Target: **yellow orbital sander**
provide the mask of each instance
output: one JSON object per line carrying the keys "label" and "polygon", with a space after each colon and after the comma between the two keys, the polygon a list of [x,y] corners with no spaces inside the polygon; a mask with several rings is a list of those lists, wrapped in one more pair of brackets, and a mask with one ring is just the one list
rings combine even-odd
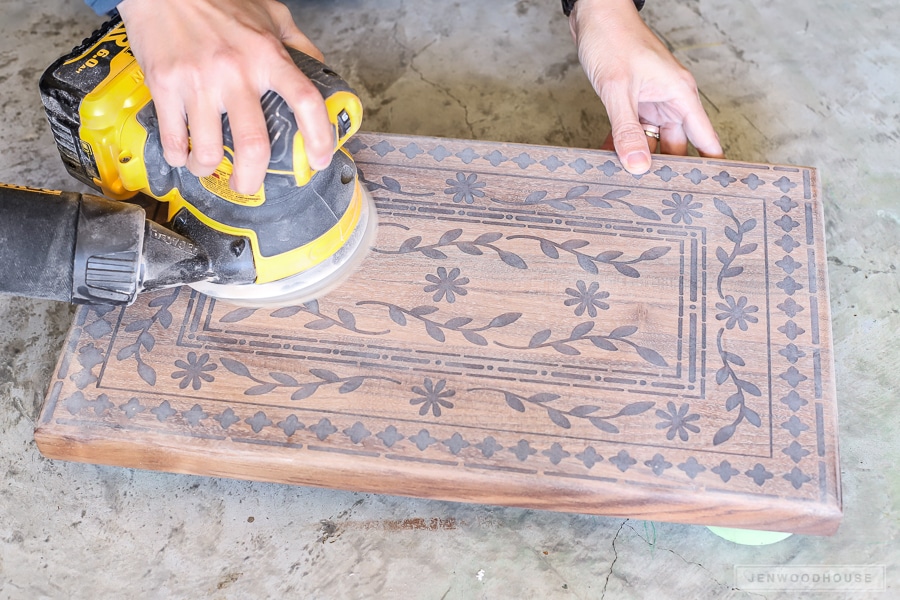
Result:
{"label": "yellow orbital sander", "polygon": [[[156,113],[141,70],[133,56],[122,21],[116,17],[45,71],[40,83],[42,99],[58,149],[69,173],[107,197],[0,185],[0,292],[80,303],[130,304],[141,291],[186,284],[209,296],[245,306],[279,306],[302,303],[323,295],[347,277],[366,255],[375,235],[376,215],[373,200],[359,182],[355,165],[343,146],[359,128],[363,110],[357,94],[331,69],[305,54],[288,49],[295,63],[320,91],[335,130],[336,150],[329,168],[312,172],[292,110],[280,96],[270,90],[261,100],[271,144],[271,158],[262,188],[255,194],[242,196],[229,188],[233,162],[233,143],[227,115],[222,118],[225,157],[212,176],[197,178],[185,168],[173,168],[164,161]],[[124,201],[143,193],[167,204],[167,219],[163,225],[147,219],[139,204]]]}

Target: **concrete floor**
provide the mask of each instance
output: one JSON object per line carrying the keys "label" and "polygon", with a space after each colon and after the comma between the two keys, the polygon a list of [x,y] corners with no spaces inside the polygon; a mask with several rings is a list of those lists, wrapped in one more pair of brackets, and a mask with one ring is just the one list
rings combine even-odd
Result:
{"label": "concrete floor", "polygon": [[[797,537],[760,549],[733,545],[698,527],[448,503],[51,462],[41,457],[33,441],[33,426],[72,311],[59,304],[0,297],[0,483],[0,598],[175,598],[179,597],[416,598],[746,598],[763,596],[736,589],[733,565],[885,565],[888,598],[900,594],[900,443],[900,369],[900,277],[897,272],[900,249],[900,74],[900,51],[893,25],[900,22],[897,0],[775,2],[771,0],[650,0],[643,16],[695,75],[730,159],[810,165],[820,168],[825,201],[840,410],[845,519],[833,538]],[[322,48],[330,64],[358,88],[367,109],[366,130],[588,147],[600,145],[608,130],[603,110],[584,79],[556,0],[425,3],[413,0],[293,1],[297,23]],[[63,171],[38,98],[37,83],[42,70],[100,23],[79,0],[0,0],[0,181],[51,188],[82,189]],[[793,598],[796,594],[768,592],[766,598]]]}

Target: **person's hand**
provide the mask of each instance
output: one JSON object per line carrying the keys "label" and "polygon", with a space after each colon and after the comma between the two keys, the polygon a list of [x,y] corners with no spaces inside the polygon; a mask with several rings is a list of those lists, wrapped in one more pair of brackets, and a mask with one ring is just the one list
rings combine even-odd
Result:
{"label": "person's hand", "polygon": [[157,112],[165,160],[174,167],[186,166],[194,175],[209,176],[223,159],[221,115],[227,113],[234,140],[234,171],[229,184],[238,193],[253,194],[261,187],[270,156],[270,142],[260,100],[265,91],[273,90],[284,98],[293,111],[303,138],[310,166],[317,170],[327,167],[333,154],[334,135],[321,94],[294,64],[283,45],[288,45],[320,60],[323,55],[296,26],[287,7],[274,0],[125,0],[118,5],[135,57],[141,66]]}
{"label": "person's hand", "polygon": [[701,103],[694,79],[644,23],[634,7],[632,0],[578,0],[570,16],[570,27],[578,48],[581,64],[607,110],[611,125],[614,147],[625,169],[634,174],[647,173],[651,164],[650,142],[657,141],[647,136],[643,123],[659,127],[660,151],[669,154],[686,155],[689,140],[703,157],[722,157],[722,149],[717,136]]}

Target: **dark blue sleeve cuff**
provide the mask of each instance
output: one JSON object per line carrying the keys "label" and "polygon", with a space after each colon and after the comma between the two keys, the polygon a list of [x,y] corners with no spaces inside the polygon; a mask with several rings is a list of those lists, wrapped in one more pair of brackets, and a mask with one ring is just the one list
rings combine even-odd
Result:
{"label": "dark blue sleeve cuff", "polygon": [[99,15],[105,15],[114,9],[119,4],[121,0],[85,0],[88,6],[94,10]]}

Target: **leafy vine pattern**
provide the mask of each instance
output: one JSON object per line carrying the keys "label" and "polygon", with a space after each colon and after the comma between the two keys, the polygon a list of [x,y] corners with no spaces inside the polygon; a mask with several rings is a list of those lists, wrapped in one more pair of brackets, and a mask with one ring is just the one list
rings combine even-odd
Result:
{"label": "leafy vine pattern", "polygon": [[752,382],[739,378],[733,366],[745,366],[744,360],[738,355],[724,350],[722,344],[724,329],[720,329],[717,338],[717,348],[724,365],[716,372],[716,381],[719,386],[730,380],[737,390],[726,401],[725,409],[729,412],[739,407],[738,415],[734,422],[719,429],[716,433],[713,440],[714,445],[722,444],[733,436],[738,425],[745,419],[756,427],[761,427],[761,420],[759,414],[747,406],[745,393],[757,397],[761,397],[761,390]]}
{"label": "leafy vine pattern", "polygon": [[568,337],[551,341],[552,329],[546,329],[538,332],[533,335],[527,346],[515,346],[494,342],[500,346],[508,349],[529,350],[549,347],[561,354],[573,356],[582,354],[572,343],[580,341],[588,341],[598,348],[608,351],[618,351],[619,349],[615,342],[627,345],[635,349],[639,356],[646,361],[656,366],[667,367],[668,363],[658,352],[650,348],[641,346],[626,338],[637,332],[638,328],[632,325],[622,326],[616,328],[606,335],[590,334],[594,328],[595,322],[588,321],[579,324],[574,327]]}
{"label": "leafy vine pattern", "polygon": [[656,260],[664,256],[670,251],[670,247],[664,246],[653,247],[643,252],[639,257],[629,260],[618,260],[624,253],[620,251],[605,251],[595,255],[586,254],[577,250],[589,245],[589,241],[581,239],[573,239],[558,243],[542,237],[529,235],[516,235],[506,238],[510,240],[517,239],[529,239],[538,241],[543,254],[552,259],[560,259],[560,251],[574,255],[580,267],[585,271],[594,275],[599,274],[598,264],[605,264],[613,266],[621,275],[637,279],[641,276],[640,272],[631,265],[646,261]]}
{"label": "leafy vine pattern", "polygon": [[434,340],[442,343],[446,341],[446,335],[444,330],[457,331],[470,343],[480,346],[488,346],[488,340],[479,333],[489,329],[504,327],[513,323],[521,317],[523,313],[513,312],[505,313],[495,317],[486,325],[479,327],[465,327],[474,321],[469,317],[453,317],[442,323],[426,317],[439,311],[439,307],[423,305],[407,309],[391,303],[379,301],[361,301],[356,305],[374,305],[386,307],[391,320],[401,326],[406,326],[409,322],[407,316],[422,322],[428,335]]}
{"label": "leafy vine pattern", "polygon": [[[356,317],[349,311],[343,308],[337,309],[337,318],[322,314],[317,300],[312,300],[301,305],[288,306],[279,308],[271,312],[269,316],[275,318],[289,318],[301,312],[319,317],[318,319],[304,324],[304,328],[312,330],[323,330],[335,326],[357,333],[365,335],[386,335],[390,330],[374,331],[360,329],[357,325]],[[220,318],[221,323],[235,323],[247,318],[260,309],[247,307],[241,307],[227,313]]]}
{"label": "leafy vine pattern", "polygon": [[157,309],[155,313],[148,318],[140,319],[132,322],[125,326],[125,331],[130,333],[139,332],[134,342],[120,349],[116,356],[117,360],[122,361],[132,357],[136,361],[138,374],[149,386],[154,386],[156,382],[156,370],[145,362],[141,355],[142,349],[151,352],[155,346],[156,340],[151,331],[152,327],[157,323],[164,329],[168,329],[173,319],[169,309],[178,296],[180,288],[175,287],[170,293],[156,297],[148,302],[148,306]]}
{"label": "leafy vine pattern", "polygon": [[396,179],[386,176],[381,177],[382,184],[367,179],[357,164],[357,170],[359,179],[365,186],[368,191],[372,191],[380,189],[394,193],[412,197],[423,197],[434,196],[435,192],[419,193],[404,191],[401,185]]}
{"label": "leafy vine pattern", "polygon": [[643,413],[655,406],[655,402],[649,401],[630,403],[616,413],[608,415],[596,415],[601,410],[599,406],[591,405],[580,405],[567,410],[555,408],[548,405],[561,397],[557,394],[547,393],[538,393],[527,397],[505,390],[493,388],[470,388],[468,392],[482,391],[503,393],[507,405],[514,410],[524,413],[528,404],[544,409],[552,422],[561,428],[570,429],[572,425],[571,419],[583,419],[602,431],[613,434],[619,433],[619,428],[609,421],[620,417],[635,416]]}
{"label": "leafy vine pattern", "polygon": [[496,252],[499,258],[508,265],[518,269],[528,269],[527,264],[519,255],[495,246],[494,243],[502,238],[504,234],[497,232],[483,233],[473,240],[467,241],[458,239],[463,235],[463,229],[454,229],[444,232],[436,243],[422,245],[423,237],[415,236],[406,239],[397,250],[373,249],[377,253],[397,255],[418,252],[429,258],[436,259],[447,259],[447,254],[437,248],[452,246],[466,254],[473,255],[484,255],[483,247]]}
{"label": "leafy vine pattern", "polygon": [[631,194],[630,190],[613,190],[601,196],[590,195],[586,196],[590,189],[589,185],[578,185],[569,189],[566,194],[560,197],[548,197],[550,192],[541,190],[530,193],[523,201],[505,201],[494,198],[490,199],[496,203],[508,205],[536,205],[545,204],[557,210],[572,211],[576,208],[572,203],[573,200],[581,200],[596,208],[613,208],[613,203],[623,205],[636,215],[643,218],[661,222],[661,217],[654,210],[638,205],[633,204],[622,199]]}
{"label": "leafy vine pattern", "polygon": [[717,210],[734,221],[735,227],[725,226],[725,235],[734,244],[730,253],[720,246],[716,248],[716,256],[719,261],[723,265],[717,277],[717,288],[720,298],[725,299],[722,287],[724,279],[738,276],[743,273],[743,267],[732,265],[738,256],[750,254],[756,250],[758,245],[754,243],[743,244],[743,235],[755,229],[757,222],[752,218],[742,222],[735,216],[732,210],[725,202],[718,198],[714,198],[714,203]]}
{"label": "leafy vine pattern", "polygon": [[[737,416],[733,422],[720,428],[713,437],[713,445],[719,445],[732,438],[738,426],[745,420],[756,427],[761,427],[761,419],[758,413],[747,406],[746,394],[757,397],[763,395],[758,386],[747,380],[740,378],[735,368],[745,366],[745,362],[741,356],[725,350],[723,346],[723,335],[725,331],[724,327],[719,330],[717,337],[717,349],[723,365],[716,373],[716,383],[721,386],[730,380],[736,390],[726,401],[725,408],[730,412],[737,408]],[[743,272],[743,267],[733,264],[739,256],[752,254],[759,245],[755,243],[744,243],[744,235],[754,229],[758,223],[752,218],[742,222],[724,201],[714,197],[714,205],[718,211],[732,220],[735,227],[725,226],[725,235],[734,244],[730,252],[720,246],[716,248],[716,257],[722,265],[717,278],[717,290],[720,298],[726,299],[723,289],[724,279],[740,276]],[[741,320],[741,329],[746,329],[746,322]],[[729,296],[729,306],[735,301]]]}
{"label": "leafy vine pattern", "polygon": [[253,376],[248,367],[239,361],[226,357],[220,357],[220,361],[225,368],[236,375],[247,378],[257,384],[245,390],[243,395],[254,396],[267,394],[278,388],[286,388],[296,390],[290,395],[291,400],[302,400],[312,396],[323,386],[341,384],[337,391],[341,394],[346,394],[356,391],[367,381],[374,380],[381,380],[400,385],[400,381],[382,376],[372,376],[364,375],[360,376],[342,377],[327,369],[310,369],[309,373],[319,381],[301,382],[289,374],[278,372],[270,372],[269,377],[274,381],[267,381]]}

